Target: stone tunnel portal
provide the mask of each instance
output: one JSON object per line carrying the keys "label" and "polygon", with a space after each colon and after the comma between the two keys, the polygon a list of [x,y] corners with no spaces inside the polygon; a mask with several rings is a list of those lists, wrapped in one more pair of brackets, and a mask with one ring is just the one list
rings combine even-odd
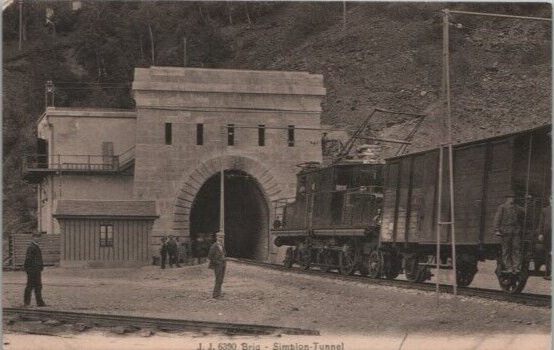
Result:
{"label": "stone tunnel portal", "polygon": [[[256,259],[264,259],[267,254],[267,238],[269,227],[269,210],[267,201],[256,179],[243,171],[237,170],[225,170],[225,249],[229,257]],[[212,242],[212,235],[219,230],[220,200],[220,174],[218,173],[211,177],[203,184],[193,202],[190,217],[190,232],[193,251],[196,256],[206,256],[208,244]]]}

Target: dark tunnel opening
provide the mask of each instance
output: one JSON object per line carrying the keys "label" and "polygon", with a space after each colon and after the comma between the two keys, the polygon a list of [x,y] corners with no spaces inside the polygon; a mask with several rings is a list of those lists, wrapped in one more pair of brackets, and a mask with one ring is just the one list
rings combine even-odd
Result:
{"label": "dark tunnel opening", "polygon": [[[268,231],[269,209],[264,196],[256,180],[243,171],[229,170],[225,172],[225,247],[228,257],[254,259],[262,259],[268,253],[263,244]],[[218,173],[207,180],[200,189],[192,205],[190,217],[190,232],[193,251],[194,256],[206,256],[209,245],[213,242],[213,236],[219,229],[220,174]]]}

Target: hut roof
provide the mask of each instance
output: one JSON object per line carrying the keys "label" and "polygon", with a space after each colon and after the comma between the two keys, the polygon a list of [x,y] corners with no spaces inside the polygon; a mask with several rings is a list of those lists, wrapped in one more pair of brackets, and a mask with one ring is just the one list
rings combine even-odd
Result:
{"label": "hut roof", "polygon": [[54,217],[59,218],[81,217],[82,218],[130,218],[155,219],[159,217],[157,210],[155,201],[135,200],[58,200],[56,210],[55,208]]}

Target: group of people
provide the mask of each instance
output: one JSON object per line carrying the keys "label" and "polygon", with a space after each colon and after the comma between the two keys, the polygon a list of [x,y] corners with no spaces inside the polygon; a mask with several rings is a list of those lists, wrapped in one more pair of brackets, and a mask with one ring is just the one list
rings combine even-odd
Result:
{"label": "group of people", "polygon": [[[220,232],[215,234],[216,240],[210,247],[208,253],[209,264],[208,267],[214,270],[215,276],[215,284],[213,292],[213,298],[220,298],[222,294],[221,293],[226,267],[226,253],[224,247],[224,233]],[[176,238],[170,234],[169,241],[165,236],[161,240],[162,243],[160,248],[161,264],[161,268],[165,270],[167,258],[169,257],[169,266],[172,267],[175,265],[181,267],[179,263],[179,247]]]}
{"label": "group of people", "polygon": [[181,267],[179,263],[180,258],[179,255],[179,246],[174,236],[170,234],[169,241],[166,237],[162,237],[161,242],[160,252],[161,262],[161,268],[165,270],[167,258],[169,258],[169,267],[172,268],[174,264],[178,267]]}

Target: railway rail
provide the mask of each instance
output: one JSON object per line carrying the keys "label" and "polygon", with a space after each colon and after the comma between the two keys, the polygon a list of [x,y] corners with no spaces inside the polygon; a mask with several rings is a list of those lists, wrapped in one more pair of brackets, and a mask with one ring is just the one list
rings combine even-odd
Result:
{"label": "railway rail", "polygon": [[93,327],[105,327],[128,326],[136,329],[145,328],[150,328],[165,331],[189,331],[198,332],[221,333],[232,335],[271,335],[276,334],[299,335],[320,335],[319,331],[314,330],[286,327],[264,325],[198,321],[178,319],[171,319],[120,315],[74,312],[43,309],[11,308],[3,308],[3,317],[16,315],[22,320],[57,320],[61,322],[72,323],[82,323]]}
{"label": "railway rail", "polygon": [[[428,291],[435,291],[437,286],[433,283],[418,283],[401,280],[375,279],[358,275],[348,276],[342,275],[338,273],[326,272],[319,270],[306,270],[294,267],[290,268],[281,265],[244,259],[228,258],[238,263],[246,264],[288,272],[307,275],[314,275],[346,281],[359,282],[363,283],[397,287],[401,288]],[[458,295],[483,298],[513,303],[551,308],[551,295],[525,293],[515,294],[509,294],[499,290],[469,287],[458,287]],[[453,294],[453,287],[450,285],[440,285],[440,292],[443,293]]]}

